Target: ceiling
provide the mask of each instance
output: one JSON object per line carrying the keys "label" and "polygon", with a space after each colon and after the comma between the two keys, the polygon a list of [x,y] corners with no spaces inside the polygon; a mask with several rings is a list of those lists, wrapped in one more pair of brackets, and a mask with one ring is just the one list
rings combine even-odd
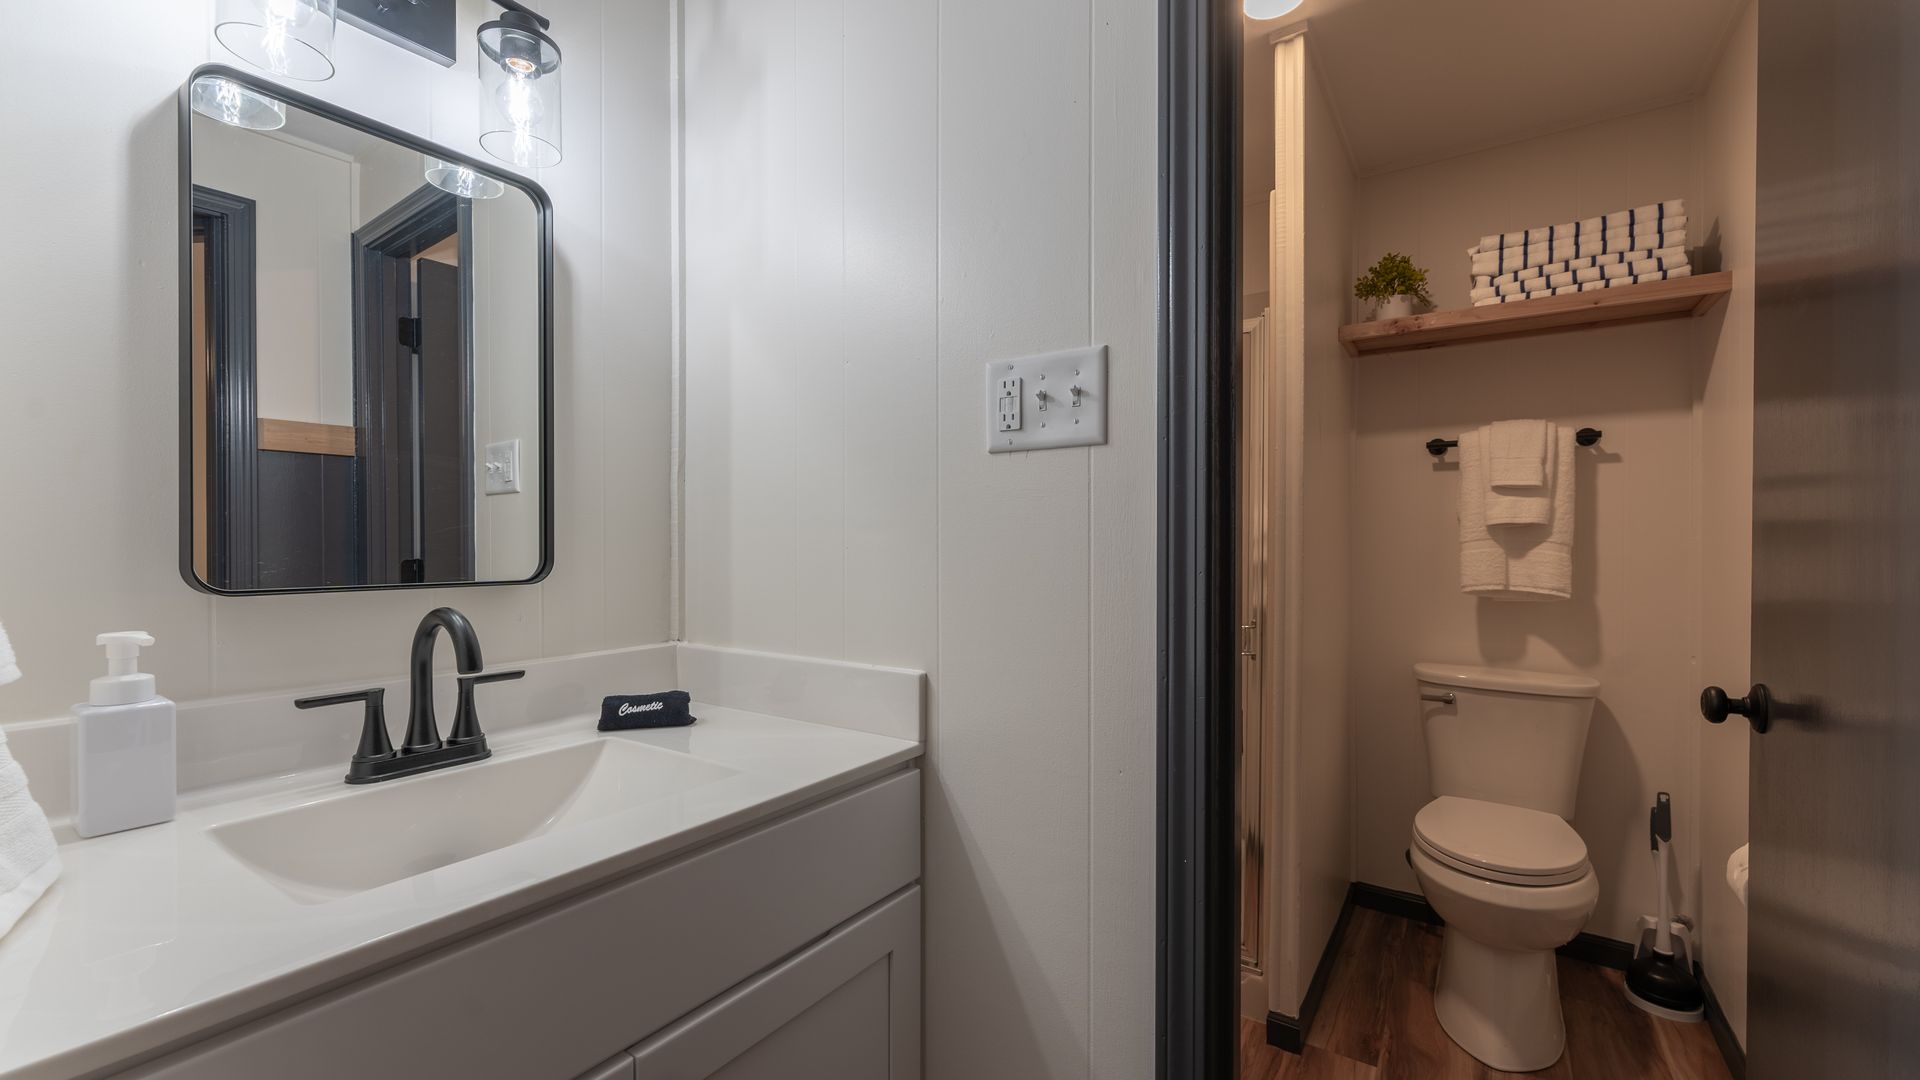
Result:
{"label": "ceiling", "polygon": [[[1274,30],[1307,21],[1310,55],[1318,64],[1359,175],[1382,173],[1681,101],[1698,94],[1744,0],[1306,0],[1300,9],[1272,22],[1247,21],[1248,75],[1258,79],[1260,52],[1270,81],[1271,53],[1265,41]],[[1258,110],[1258,95],[1249,93],[1250,119]]]}

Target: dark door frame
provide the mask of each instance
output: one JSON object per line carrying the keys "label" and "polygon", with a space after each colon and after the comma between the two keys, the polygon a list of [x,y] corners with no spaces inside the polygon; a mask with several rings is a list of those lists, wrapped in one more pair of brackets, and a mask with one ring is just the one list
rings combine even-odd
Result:
{"label": "dark door frame", "polygon": [[206,288],[208,371],[207,475],[193,477],[193,483],[207,485],[207,573],[220,589],[249,589],[257,584],[257,350],[256,205],[254,200],[201,185],[191,187],[191,236],[205,243],[205,275],[190,286]]}
{"label": "dark door frame", "polygon": [[[359,508],[363,539],[362,564],[366,583],[422,583],[388,575],[396,564],[391,556],[397,533],[395,496],[404,492],[410,503],[415,494],[412,479],[393,476],[394,454],[388,443],[389,425],[377,420],[397,397],[416,405],[411,396],[388,392],[387,376],[398,376],[390,362],[402,355],[418,357],[417,347],[400,342],[398,320],[417,316],[411,297],[410,259],[450,235],[457,235],[464,350],[463,445],[472,448],[474,389],[473,337],[473,228],[471,200],[425,184],[354,231],[351,243],[354,352],[354,398]],[[374,300],[392,294],[393,279],[403,268],[409,270],[406,307]],[[465,476],[464,523],[470,539],[474,530],[473,471],[468,469]]]}
{"label": "dark door frame", "polygon": [[1161,314],[1159,331],[1158,806],[1156,1072],[1160,1080],[1209,1080],[1234,1074],[1237,1052],[1238,982],[1234,695],[1234,355],[1238,340],[1237,232],[1240,22],[1235,0],[1160,0],[1160,142]]}

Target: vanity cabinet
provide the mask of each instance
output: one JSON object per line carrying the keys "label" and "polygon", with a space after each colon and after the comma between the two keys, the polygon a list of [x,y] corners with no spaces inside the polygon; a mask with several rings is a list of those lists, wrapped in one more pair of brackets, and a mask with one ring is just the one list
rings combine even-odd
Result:
{"label": "vanity cabinet", "polygon": [[634,1048],[635,1080],[908,1080],[919,1076],[920,940],[920,895],[917,886],[869,911],[821,941]]}
{"label": "vanity cabinet", "polygon": [[498,925],[383,971],[347,981],[336,989],[121,1073],[127,1080],[334,1080],[346,1074],[362,1080],[612,1080],[781,1077],[910,1080],[919,1076],[920,777],[910,768],[607,883],[532,912],[506,913]]}

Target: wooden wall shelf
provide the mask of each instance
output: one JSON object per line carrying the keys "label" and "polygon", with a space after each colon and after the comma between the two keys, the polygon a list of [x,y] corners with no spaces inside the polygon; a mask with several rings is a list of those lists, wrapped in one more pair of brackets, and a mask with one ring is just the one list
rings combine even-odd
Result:
{"label": "wooden wall shelf", "polygon": [[1596,326],[1704,315],[1732,290],[1732,272],[1709,274],[1475,308],[1443,311],[1343,326],[1339,337],[1348,354],[1354,357],[1521,336],[1561,332]]}

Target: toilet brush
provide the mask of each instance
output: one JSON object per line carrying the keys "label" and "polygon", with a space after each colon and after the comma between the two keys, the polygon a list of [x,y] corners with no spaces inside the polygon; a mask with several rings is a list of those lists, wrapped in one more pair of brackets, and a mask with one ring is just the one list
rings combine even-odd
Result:
{"label": "toilet brush", "polygon": [[1673,934],[1674,917],[1669,890],[1671,858],[1671,800],[1668,793],[1660,792],[1649,818],[1650,841],[1655,857],[1658,889],[1656,921],[1652,927],[1643,930],[1636,954],[1629,965],[1624,982],[1628,1000],[1646,1012],[1674,1020],[1696,1023],[1704,1017],[1704,996],[1698,981],[1693,974],[1685,938]]}

